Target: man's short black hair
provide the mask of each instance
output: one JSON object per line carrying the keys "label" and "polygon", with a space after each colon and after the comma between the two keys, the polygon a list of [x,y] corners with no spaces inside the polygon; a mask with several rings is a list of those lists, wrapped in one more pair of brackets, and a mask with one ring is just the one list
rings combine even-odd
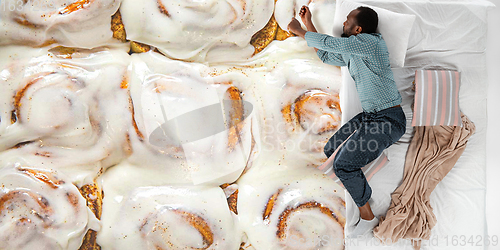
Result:
{"label": "man's short black hair", "polygon": [[376,12],[372,9],[368,7],[362,6],[361,6],[356,9],[359,10],[359,11],[356,17],[357,25],[362,27],[362,32],[360,33],[376,33],[376,31],[378,24],[378,16]]}

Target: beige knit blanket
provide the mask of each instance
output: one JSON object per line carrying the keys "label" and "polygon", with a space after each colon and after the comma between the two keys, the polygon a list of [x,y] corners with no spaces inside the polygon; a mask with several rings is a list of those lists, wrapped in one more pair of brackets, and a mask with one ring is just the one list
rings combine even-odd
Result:
{"label": "beige knit blanket", "polygon": [[436,186],[453,167],[463,152],[470,136],[475,132],[475,126],[466,116],[461,114],[463,127],[447,126],[426,126],[414,127],[415,133],[409,147],[406,155],[403,182],[391,195],[392,201],[385,218],[381,218],[379,224],[373,231],[375,236],[383,242],[395,242],[401,239],[430,239],[431,229],[436,225],[436,218],[432,211],[429,197]]}

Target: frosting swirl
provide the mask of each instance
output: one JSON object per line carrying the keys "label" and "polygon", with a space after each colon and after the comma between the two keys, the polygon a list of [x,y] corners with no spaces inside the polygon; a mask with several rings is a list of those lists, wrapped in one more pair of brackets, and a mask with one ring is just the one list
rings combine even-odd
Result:
{"label": "frosting swirl", "polygon": [[157,53],[132,54],[132,64],[129,81],[131,98],[132,125],[130,138],[133,151],[129,161],[136,165],[167,172],[175,183],[210,184],[218,185],[235,181],[249,163],[250,153],[257,149],[255,136],[257,123],[254,119],[251,95],[245,95],[246,87],[250,84],[244,75],[233,73],[209,76],[210,69],[204,65],[193,63],[187,63],[166,59]]}
{"label": "frosting swirl", "polygon": [[91,48],[116,42],[112,40],[113,34],[111,30],[111,17],[118,9],[120,4],[120,0],[80,0],[76,1],[66,0],[32,1],[22,0],[7,0],[0,9],[0,45],[11,44],[23,44],[33,46],[42,46],[53,43],[57,43],[62,45],[86,48]]}
{"label": "frosting swirl", "polygon": [[99,226],[93,213],[86,206],[86,201],[81,195],[77,187],[70,182],[66,182],[61,174],[53,171],[41,170],[16,164],[7,166],[0,170],[0,181],[2,185],[0,189],[0,249],[78,249],[88,228],[99,230]]}
{"label": "frosting swirl", "polygon": [[248,237],[248,240],[255,249],[267,248],[278,249],[343,249],[345,218],[345,205],[342,189],[326,177],[313,169],[287,169],[285,174],[281,171],[267,171],[266,175],[260,167],[258,172],[253,169],[238,181],[239,190],[238,201],[238,215],[244,231]]}
{"label": "frosting swirl", "polygon": [[0,98],[5,101],[0,104],[0,151],[9,149],[2,158],[6,159],[8,155],[26,157],[30,155],[42,158],[60,158],[58,165],[67,166],[99,162],[103,163],[102,167],[106,167],[119,161],[123,156],[126,132],[123,120],[127,110],[119,108],[127,105],[127,93],[120,85],[126,69],[127,55],[120,51],[78,51],[66,52],[41,49],[28,49],[20,47],[4,48],[9,58],[0,64],[0,71],[2,75],[0,79]]}
{"label": "frosting swirl", "polygon": [[[143,179],[136,181],[135,173],[126,166],[121,164],[107,172],[104,177],[103,186],[105,192],[102,222],[104,227],[98,236],[98,244],[107,249],[237,249],[240,243],[241,234],[234,220],[234,216],[230,211],[223,191],[220,187],[149,185],[152,181]],[[128,183],[124,186],[116,185],[119,183]]]}
{"label": "frosting swirl", "polygon": [[262,128],[263,140],[262,144],[265,151],[273,154],[277,152],[294,158],[307,159],[309,164],[318,165],[325,159],[323,148],[328,140],[341,126],[341,113],[339,101],[340,79],[340,70],[336,67],[325,65],[318,61],[305,59],[291,59],[277,64],[265,80],[267,84],[255,85],[255,95],[261,97],[260,109]]}
{"label": "frosting swirl", "polygon": [[128,39],[154,46],[170,57],[184,60],[204,62],[227,61],[246,59],[252,56],[254,49],[250,44],[251,37],[266,25],[270,19],[274,8],[274,0],[195,0],[184,1],[178,0],[150,0],[144,1],[124,0],[120,9],[127,32]]}

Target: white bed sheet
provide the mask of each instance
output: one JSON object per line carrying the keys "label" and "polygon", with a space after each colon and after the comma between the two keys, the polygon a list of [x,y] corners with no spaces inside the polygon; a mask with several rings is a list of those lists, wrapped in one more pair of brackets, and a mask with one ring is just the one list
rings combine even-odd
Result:
{"label": "white bed sheet", "polygon": [[[500,185],[498,178],[500,171],[500,147],[498,143],[500,140],[500,130],[497,129],[498,124],[500,124],[500,115],[497,107],[500,107],[500,98],[498,98],[500,91],[500,58],[500,47],[499,45],[500,37],[500,12],[500,0],[490,0],[498,7],[489,12],[488,19],[489,26],[488,27],[487,58],[488,80],[489,84],[488,91],[488,120],[487,143],[487,169],[486,173],[487,177],[486,209],[488,229],[488,235],[500,237],[500,213],[497,212],[500,205],[499,195]],[[500,246],[496,246],[496,249],[500,249]]]}
{"label": "white bed sheet", "polygon": [[[486,249],[484,239],[488,236],[486,220],[486,163],[487,107],[488,82],[486,66],[487,11],[494,7],[489,1],[469,1],[465,0],[453,1],[421,1],[363,0],[359,2],[401,13],[412,14],[417,16],[410,38],[405,67],[393,69],[396,82],[403,98],[403,108],[407,116],[407,133],[399,142],[387,149],[390,161],[388,165],[377,173],[370,182],[373,191],[371,206],[376,216],[384,216],[390,204],[390,194],[401,184],[404,168],[404,161],[412,131],[411,124],[412,113],[410,107],[415,93],[410,89],[416,69],[450,69],[462,72],[460,95],[460,108],[475,124],[476,132],[470,139],[466,149],[454,168],[450,172],[438,185],[431,196],[431,205],[437,218],[437,223],[432,232],[431,241],[425,241],[422,249]],[[409,241],[401,241],[393,245],[382,247],[376,239],[346,241],[346,249],[412,249]],[[347,233],[351,230],[359,212],[352,199],[346,199],[348,221],[346,227]]]}

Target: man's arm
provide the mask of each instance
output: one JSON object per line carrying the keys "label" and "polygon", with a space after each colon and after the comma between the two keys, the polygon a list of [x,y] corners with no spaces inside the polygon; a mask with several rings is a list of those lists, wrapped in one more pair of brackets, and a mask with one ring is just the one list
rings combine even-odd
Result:
{"label": "man's arm", "polygon": [[342,55],[338,53],[329,52],[322,50],[317,49],[315,48],[317,52],[317,54],[321,61],[322,61],[325,63],[336,66],[347,66],[346,62],[343,59]]}
{"label": "man's arm", "polygon": [[[313,47],[317,54],[320,59],[325,63],[337,66],[347,66],[346,62],[343,59],[342,55],[338,53],[334,53],[323,50]],[[307,6],[302,6],[301,10],[300,10],[299,14],[308,31],[314,32],[318,32],[313,24],[311,17],[311,13]],[[298,21],[294,17],[288,26],[288,29],[293,33],[305,39],[305,34],[307,31],[303,30]]]}
{"label": "man's arm", "polygon": [[360,56],[370,56],[373,54],[375,47],[370,43],[366,41],[362,41],[359,36],[353,35],[348,38],[340,37],[334,37],[324,34],[313,32],[305,32],[304,37],[307,42],[308,46],[317,48],[329,52],[345,54],[352,54]]}
{"label": "man's arm", "polygon": [[[337,53],[328,52],[324,50],[321,50],[315,47],[313,47],[315,50],[319,58],[325,63],[337,66],[347,66],[341,54]],[[306,6],[302,6],[301,11],[300,9],[299,16],[300,16],[308,31],[317,33],[317,31],[312,21],[312,15],[308,7]]]}
{"label": "man's arm", "polygon": [[345,54],[354,54],[360,56],[370,56],[375,48],[369,41],[362,41],[359,36],[354,35],[347,38],[340,38],[318,33],[312,22],[312,14],[307,6],[302,6],[299,14],[308,31],[303,30],[299,22],[294,17],[287,27],[291,32],[303,38],[307,41],[308,46],[329,52]]}

